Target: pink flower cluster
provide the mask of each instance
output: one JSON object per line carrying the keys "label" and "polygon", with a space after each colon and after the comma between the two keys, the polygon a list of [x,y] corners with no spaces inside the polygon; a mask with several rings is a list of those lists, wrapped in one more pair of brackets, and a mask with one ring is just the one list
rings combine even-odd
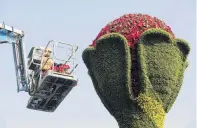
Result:
{"label": "pink flower cluster", "polygon": [[57,71],[61,73],[66,72],[64,71],[70,69],[70,66],[66,64],[63,64],[59,66],[54,66],[54,69],[51,65],[50,71],[51,70]]}
{"label": "pink flower cluster", "polygon": [[96,44],[96,42],[95,41],[102,36],[109,33],[113,33],[113,32],[122,34],[127,40],[130,47],[133,47],[135,43],[136,43],[140,36],[143,32],[150,28],[160,28],[168,32],[172,35],[173,39],[175,37],[169,26],[168,26],[162,21],[155,17],[152,17],[146,14],[127,14],[113,21],[108,24],[101,30],[96,38],[93,42],[91,46],[95,46]]}

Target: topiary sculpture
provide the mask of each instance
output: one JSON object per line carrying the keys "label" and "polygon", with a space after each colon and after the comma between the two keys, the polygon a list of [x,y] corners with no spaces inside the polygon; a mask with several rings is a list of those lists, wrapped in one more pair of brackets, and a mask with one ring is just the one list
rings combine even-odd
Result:
{"label": "topiary sculpture", "polygon": [[164,128],[165,114],[168,112],[175,101],[181,87],[184,75],[184,72],[188,64],[187,61],[187,56],[190,50],[188,43],[184,39],[176,39],[169,26],[160,20],[158,18],[143,14],[127,14],[117,19],[110,23],[104,28],[101,31],[93,42],[88,48],[84,50],[82,57],[88,69],[88,74],[90,75],[96,91],[102,102],[110,113],[117,121],[120,128]]}

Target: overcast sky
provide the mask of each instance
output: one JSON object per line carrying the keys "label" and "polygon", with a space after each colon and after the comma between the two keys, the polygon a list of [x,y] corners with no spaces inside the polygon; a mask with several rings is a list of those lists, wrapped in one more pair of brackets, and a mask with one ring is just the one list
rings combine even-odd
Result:
{"label": "overcast sky", "polygon": [[165,122],[165,128],[195,128],[195,109],[196,105],[195,94],[195,81],[196,77],[195,70],[195,50],[196,46],[195,37],[195,4],[195,0],[167,0],[163,1],[153,0],[140,0],[136,1],[128,0],[80,0],[57,0],[53,1],[45,0],[34,0],[30,1],[24,0],[0,0],[0,21],[13,26],[24,31],[26,35],[24,39],[26,47],[27,54],[32,46],[45,46],[49,40],[53,39],[68,42],[79,46],[79,50],[77,56],[79,62],[79,66],[77,69],[77,75],[79,79],[78,87],[74,88],[54,113],[48,113],[30,110],[25,107],[29,98],[28,93],[16,93],[16,82],[12,51],[11,45],[0,45],[0,78],[1,82],[0,97],[0,128],[83,128],[118,128],[117,123],[104,107],[94,90],[90,77],[87,74],[87,69],[84,64],[81,57],[82,51],[89,45],[99,32],[107,23],[120,16],[127,13],[146,13],[150,15],[155,16],[162,20],[171,27],[176,36],[183,38],[189,42],[192,48],[192,50],[189,56],[189,66],[186,71],[182,88],[176,101],[171,110],[167,115],[167,118]]}

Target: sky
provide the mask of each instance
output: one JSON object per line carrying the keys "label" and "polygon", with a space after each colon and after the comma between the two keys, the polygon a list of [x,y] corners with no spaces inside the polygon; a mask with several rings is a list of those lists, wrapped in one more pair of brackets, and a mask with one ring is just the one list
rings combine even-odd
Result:
{"label": "sky", "polygon": [[25,50],[27,54],[32,46],[46,46],[47,42],[52,39],[67,42],[79,46],[78,52],[76,56],[79,64],[76,75],[79,79],[78,86],[74,88],[60,105],[54,113],[48,113],[26,109],[29,96],[26,92],[17,93],[16,88],[16,82],[14,65],[11,45],[5,44],[0,46],[0,78],[1,82],[0,97],[0,128],[63,128],[118,128],[116,120],[110,115],[101,102],[95,91],[91,80],[87,73],[87,69],[82,60],[82,52],[94,39],[102,28],[109,22],[125,14],[132,13],[145,13],[157,17],[170,26],[177,37],[183,38],[188,41],[191,47],[191,51],[188,58],[189,62],[189,66],[185,72],[185,75],[182,87],[177,99],[169,113],[167,115],[165,122],[165,128],[195,128],[196,124],[196,94],[195,96],[196,90],[196,54],[195,31],[196,27],[195,0],[164,0],[166,1],[150,0],[146,1],[142,0],[135,1],[129,0],[99,0],[95,1],[91,0],[57,0],[53,1],[45,0],[34,0],[30,1],[24,0],[0,0],[0,21],[13,26],[24,31],[25,33],[24,41],[26,49]]}

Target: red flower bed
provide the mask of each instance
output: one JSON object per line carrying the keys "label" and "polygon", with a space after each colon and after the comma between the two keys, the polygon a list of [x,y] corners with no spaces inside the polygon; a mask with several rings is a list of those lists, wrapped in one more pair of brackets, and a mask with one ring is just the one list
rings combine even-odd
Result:
{"label": "red flower bed", "polygon": [[169,26],[168,26],[162,21],[155,17],[152,17],[148,15],[144,14],[126,14],[128,15],[123,15],[123,16],[113,21],[108,24],[101,30],[96,38],[93,42],[91,46],[95,46],[96,45],[95,41],[102,36],[108,33],[110,33],[114,32],[122,34],[127,40],[129,44],[130,47],[132,47],[136,42],[139,38],[142,33],[146,30],[150,28],[160,28],[168,32],[173,36],[171,37],[175,37]]}

